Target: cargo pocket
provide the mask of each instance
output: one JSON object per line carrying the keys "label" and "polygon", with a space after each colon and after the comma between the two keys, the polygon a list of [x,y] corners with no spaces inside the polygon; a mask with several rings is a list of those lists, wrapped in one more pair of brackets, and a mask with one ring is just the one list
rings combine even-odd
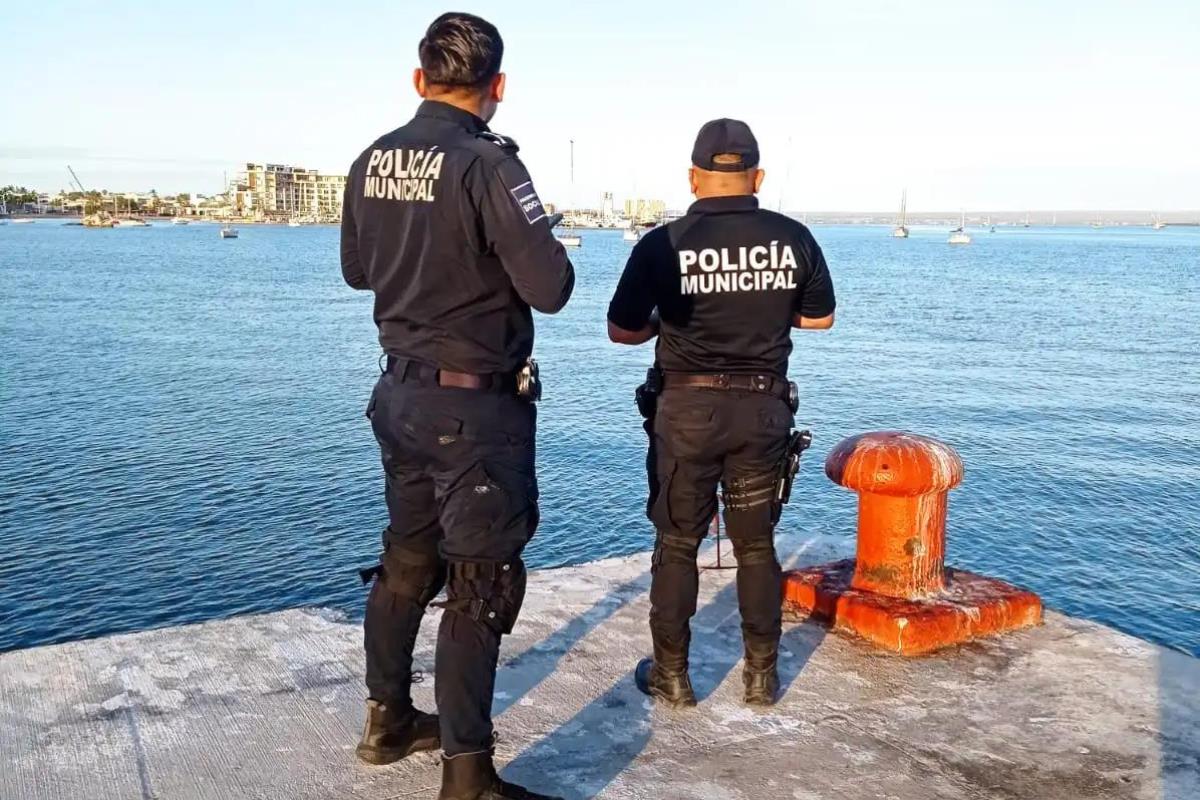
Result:
{"label": "cargo pocket", "polygon": [[373,418],[377,403],[377,397],[379,388],[377,383],[373,389],[365,411],[365,415],[369,420]]}
{"label": "cargo pocket", "polygon": [[671,499],[672,489],[678,469],[678,462],[674,460],[666,461],[665,468],[657,471],[658,486],[656,495],[649,514],[650,519],[657,529],[661,531],[671,530],[676,527],[672,518]]}
{"label": "cargo pocket", "polygon": [[443,515],[447,557],[486,560],[501,560],[519,552],[532,536],[539,522],[536,481],[525,472],[494,463],[477,462],[463,475],[447,498]]}
{"label": "cargo pocket", "polygon": [[506,500],[506,511],[501,520],[501,530],[508,536],[519,537],[523,546],[534,534],[540,521],[539,494],[536,479],[530,472],[494,462],[485,462],[482,467],[492,486],[499,487]]}

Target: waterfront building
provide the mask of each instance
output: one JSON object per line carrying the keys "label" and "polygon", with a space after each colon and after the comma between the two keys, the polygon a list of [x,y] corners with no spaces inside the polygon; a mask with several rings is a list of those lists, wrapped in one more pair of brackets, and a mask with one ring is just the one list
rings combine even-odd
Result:
{"label": "waterfront building", "polygon": [[278,164],[248,163],[229,188],[231,204],[238,215],[262,220],[281,221],[294,218],[323,222],[334,222],[340,219],[346,176],[322,174],[317,170]]}
{"label": "waterfront building", "polygon": [[665,202],[660,200],[636,198],[625,199],[624,209],[625,216],[637,224],[643,224],[656,222],[662,219],[666,212]]}

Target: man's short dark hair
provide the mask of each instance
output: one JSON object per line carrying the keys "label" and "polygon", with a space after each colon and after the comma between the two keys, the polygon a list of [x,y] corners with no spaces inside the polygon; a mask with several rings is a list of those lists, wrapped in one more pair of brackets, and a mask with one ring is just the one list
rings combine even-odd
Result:
{"label": "man's short dark hair", "polygon": [[460,12],[451,12],[439,16],[429,27],[419,45],[419,61],[428,83],[440,86],[482,88],[500,72],[503,49],[503,42],[496,27],[480,17]]}

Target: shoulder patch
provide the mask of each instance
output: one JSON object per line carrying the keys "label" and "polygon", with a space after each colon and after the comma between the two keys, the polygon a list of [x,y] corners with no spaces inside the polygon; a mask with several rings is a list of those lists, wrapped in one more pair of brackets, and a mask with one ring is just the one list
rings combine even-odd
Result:
{"label": "shoulder patch", "polygon": [[514,139],[489,131],[481,131],[476,134],[476,138],[490,142],[500,148],[510,153],[515,153],[519,151],[519,147]]}
{"label": "shoulder patch", "polygon": [[517,186],[508,188],[510,193],[524,217],[530,225],[547,216],[544,208],[534,188],[531,180],[527,180]]}

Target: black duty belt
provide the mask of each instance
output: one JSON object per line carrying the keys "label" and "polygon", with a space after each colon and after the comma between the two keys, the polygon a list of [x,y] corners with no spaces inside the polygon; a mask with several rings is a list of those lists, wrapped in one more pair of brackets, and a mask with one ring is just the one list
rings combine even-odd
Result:
{"label": "black duty belt", "polygon": [[516,391],[516,375],[500,373],[478,374],[458,372],[438,368],[419,362],[388,355],[386,359],[386,372],[394,375],[402,382],[414,382],[431,385],[478,390],[507,391]]}
{"label": "black duty belt", "polygon": [[662,379],[663,390],[682,387],[721,390],[751,391],[773,395],[787,401],[789,392],[787,379],[768,373],[742,374],[716,373],[692,373],[664,372]]}

